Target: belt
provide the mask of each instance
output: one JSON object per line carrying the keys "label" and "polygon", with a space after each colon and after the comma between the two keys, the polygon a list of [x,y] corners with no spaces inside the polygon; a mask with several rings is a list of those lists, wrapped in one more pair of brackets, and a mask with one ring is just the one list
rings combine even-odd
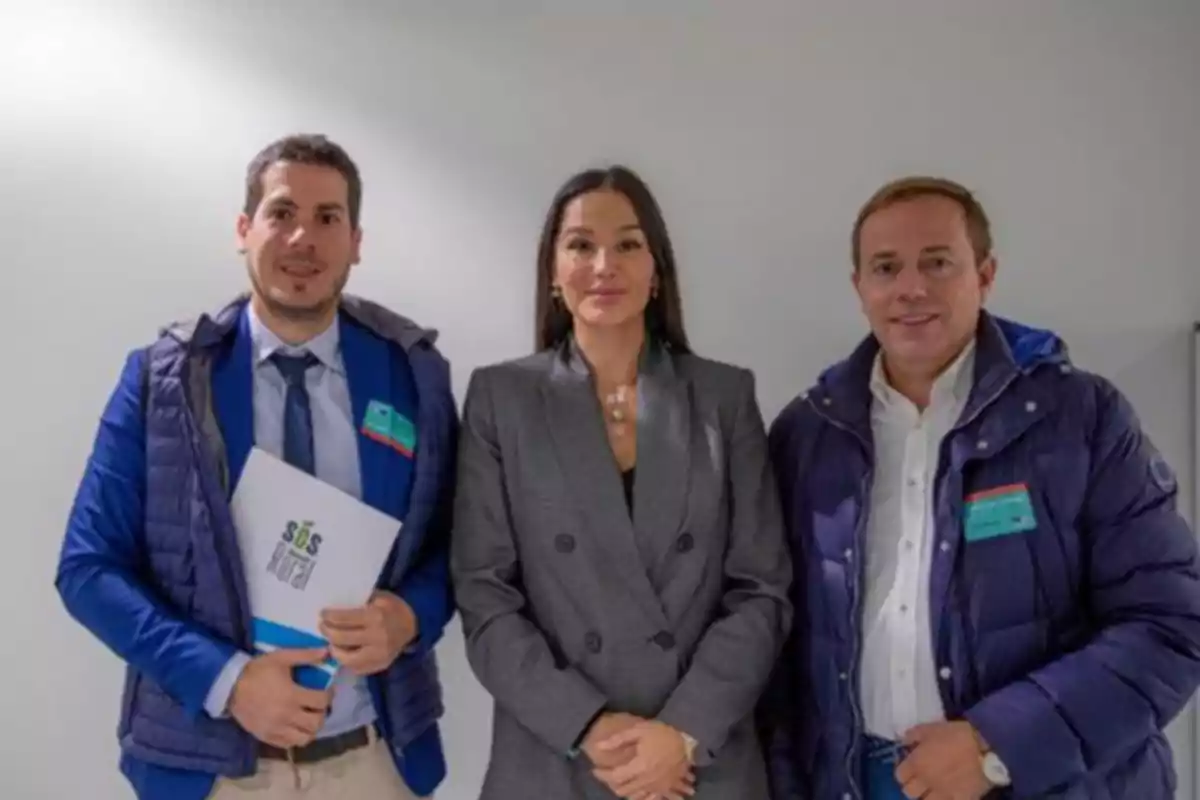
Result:
{"label": "belt", "polygon": [[372,736],[368,725],[338,735],[317,739],[303,747],[287,749],[259,743],[259,756],[266,759],[290,761],[296,764],[311,764],[339,756],[347,752],[364,747],[370,744]]}

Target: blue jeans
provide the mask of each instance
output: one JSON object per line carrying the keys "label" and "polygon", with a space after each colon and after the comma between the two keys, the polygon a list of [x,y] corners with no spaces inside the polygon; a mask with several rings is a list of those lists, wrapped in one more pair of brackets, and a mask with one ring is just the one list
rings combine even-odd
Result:
{"label": "blue jeans", "polygon": [[865,736],[862,743],[863,753],[863,771],[866,800],[906,800],[894,775],[896,768],[907,754],[906,749],[898,743],[870,736]]}

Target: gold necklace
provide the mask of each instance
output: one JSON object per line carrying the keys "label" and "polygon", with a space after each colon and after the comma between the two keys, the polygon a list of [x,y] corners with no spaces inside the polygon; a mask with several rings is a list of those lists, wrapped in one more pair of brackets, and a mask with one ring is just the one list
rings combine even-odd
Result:
{"label": "gold necklace", "polygon": [[619,435],[624,433],[626,424],[628,420],[628,401],[631,390],[630,386],[622,384],[617,387],[615,391],[604,396],[604,402],[607,420],[616,430]]}

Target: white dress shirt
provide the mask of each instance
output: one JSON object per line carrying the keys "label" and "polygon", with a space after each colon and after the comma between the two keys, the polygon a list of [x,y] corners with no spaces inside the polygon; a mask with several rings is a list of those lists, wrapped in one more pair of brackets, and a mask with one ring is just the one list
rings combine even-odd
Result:
{"label": "white dress shirt", "polygon": [[929,589],[934,541],[933,491],[941,443],[962,414],[973,382],[974,347],[972,342],[934,383],[928,407],[922,410],[888,384],[879,356],[876,360],[870,383],[872,395],[871,421],[875,448],[875,473],[871,491],[866,544],[866,572],[860,693],[866,733],[885,739],[898,740],[914,725],[944,719],[931,632]]}

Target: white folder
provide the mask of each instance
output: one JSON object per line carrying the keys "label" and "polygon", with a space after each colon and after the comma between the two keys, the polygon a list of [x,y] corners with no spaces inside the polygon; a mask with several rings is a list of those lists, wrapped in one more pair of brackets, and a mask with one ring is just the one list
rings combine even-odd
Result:
{"label": "white folder", "polygon": [[[230,503],[249,591],[249,602],[254,621],[253,644],[260,653],[286,647],[323,647],[328,643],[318,630],[321,610],[333,607],[357,607],[368,603],[403,523],[258,448],[251,450]],[[298,683],[324,690],[336,675],[337,663],[331,659],[320,667],[303,667],[295,672]]]}

